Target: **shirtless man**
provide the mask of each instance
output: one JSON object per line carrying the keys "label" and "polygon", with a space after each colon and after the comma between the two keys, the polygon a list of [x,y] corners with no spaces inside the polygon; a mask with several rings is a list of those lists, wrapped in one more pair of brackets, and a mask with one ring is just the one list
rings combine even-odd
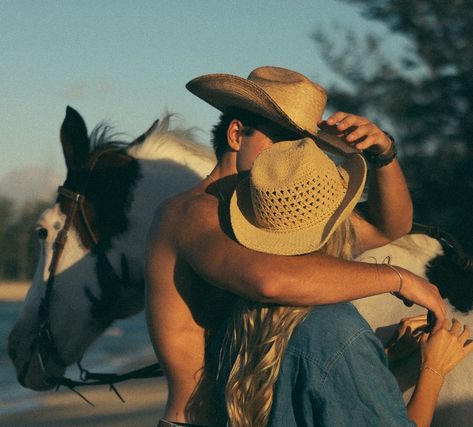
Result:
{"label": "shirtless man", "polygon": [[150,334],[157,356],[165,371],[169,389],[168,400],[162,426],[184,423],[203,425],[219,425],[215,413],[212,374],[203,375],[208,346],[215,329],[222,324],[232,302],[232,293],[260,302],[293,305],[316,305],[345,301],[386,292],[399,291],[403,298],[433,311],[437,319],[436,329],[444,322],[445,307],[436,287],[420,277],[400,268],[402,279],[389,267],[341,260],[315,253],[303,256],[291,257],[267,254],[244,248],[233,239],[228,220],[228,201],[242,174],[250,169],[254,160],[261,151],[279,141],[310,136],[322,146],[340,151],[369,150],[372,160],[378,167],[372,169],[368,205],[369,223],[354,213],[352,218],[362,250],[383,245],[410,231],[412,216],[412,204],[400,167],[394,156],[392,140],[375,125],[364,118],[340,112],[332,115],[326,123],[344,134],[344,142],[321,134],[318,129],[325,105],[326,95],[323,89],[299,73],[275,67],[260,67],[252,72],[247,79],[223,74],[200,76],[186,85],[190,91],[225,113],[214,129],[214,145],[218,162],[211,174],[195,187],[165,202],[158,210],[151,232],[147,260],[146,310]]}

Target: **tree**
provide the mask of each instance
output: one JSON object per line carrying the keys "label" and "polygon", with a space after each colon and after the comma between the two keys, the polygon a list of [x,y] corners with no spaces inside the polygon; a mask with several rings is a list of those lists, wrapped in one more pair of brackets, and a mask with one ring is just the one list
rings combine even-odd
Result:
{"label": "tree", "polygon": [[381,116],[392,125],[391,132],[399,142],[404,166],[413,196],[417,221],[440,225],[459,239],[468,250],[473,250],[473,216],[470,209],[473,204],[473,66],[473,1],[466,0],[341,0],[347,3],[360,5],[364,17],[384,24],[392,34],[404,37],[405,48],[386,51],[386,46],[377,34],[369,33],[363,39],[346,32],[343,49],[330,41],[320,32],[314,36],[326,62],[347,84],[329,88],[331,106],[336,109],[354,112],[379,120]]}

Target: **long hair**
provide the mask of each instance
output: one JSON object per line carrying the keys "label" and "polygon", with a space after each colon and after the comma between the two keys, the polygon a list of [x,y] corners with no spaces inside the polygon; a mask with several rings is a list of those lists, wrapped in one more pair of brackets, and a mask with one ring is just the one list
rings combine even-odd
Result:
{"label": "long hair", "polygon": [[[266,305],[241,299],[236,304],[227,332],[229,343],[229,356],[234,362],[229,375],[225,390],[226,409],[228,416],[228,426],[233,427],[263,427],[267,425],[272,405],[274,388],[279,372],[284,352],[295,327],[305,319],[314,307]],[[345,259],[351,259],[356,239],[353,227],[349,218],[341,224],[319,252]]]}

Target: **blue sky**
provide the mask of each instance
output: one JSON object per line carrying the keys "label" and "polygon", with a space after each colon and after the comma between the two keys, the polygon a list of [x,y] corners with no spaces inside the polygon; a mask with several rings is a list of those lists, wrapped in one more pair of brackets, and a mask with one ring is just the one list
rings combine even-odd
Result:
{"label": "blue sky", "polygon": [[191,78],[205,73],[224,72],[245,76],[254,68],[261,65],[277,65],[298,70],[322,84],[329,84],[331,77],[319,56],[311,35],[318,28],[325,29],[328,37],[338,38],[342,28],[360,31],[373,27],[360,17],[358,9],[333,0],[253,1],[180,0],[168,1],[134,0],[66,0],[62,1],[4,0],[0,2],[0,146],[0,178],[11,171],[34,165],[41,165],[60,175],[64,174],[62,154],[58,136],[66,105],[71,105],[84,116],[90,131],[100,120],[108,120],[131,138],[146,130],[152,122],[167,110],[181,114],[183,125],[200,127],[203,131],[198,136],[204,143],[208,138],[208,132],[219,113],[189,93],[184,86]]}

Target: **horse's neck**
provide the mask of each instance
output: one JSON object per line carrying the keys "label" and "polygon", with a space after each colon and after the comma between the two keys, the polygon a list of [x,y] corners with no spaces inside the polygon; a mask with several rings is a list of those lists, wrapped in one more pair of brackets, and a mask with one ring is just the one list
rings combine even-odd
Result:
{"label": "horse's neck", "polygon": [[[358,261],[381,264],[387,262],[404,268],[422,277],[426,277],[426,268],[430,260],[443,253],[441,245],[437,240],[426,235],[414,234],[405,236],[389,244],[382,247],[366,251],[357,258]],[[384,294],[361,299],[354,302],[355,305],[375,331],[378,327],[397,324],[401,318],[415,315],[425,313],[425,310],[420,307],[416,306],[412,308],[408,308],[400,301],[388,294]],[[392,331],[386,331],[388,336]]]}
{"label": "horse's neck", "polygon": [[357,258],[358,261],[381,264],[386,262],[403,267],[420,276],[425,277],[427,264],[434,257],[443,253],[440,243],[435,239],[423,234],[411,234],[403,237],[385,246],[366,251]]}
{"label": "horse's neck", "polygon": [[203,147],[193,144],[190,148],[185,145],[188,141],[181,141],[172,134],[158,134],[145,141],[141,150],[131,152],[139,161],[141,177],[132,194],[132,205],[127,216],[129,222],[128,231],[114,241],[109,256],[118,264],[122,253],[128,259],[131,266],[131,274],[138,280],[143,278],[146,241],[148,236],[150,226],[157,208],[161,202],[196,185],[202,178],[212,170],[215,160],[207,147]]}

